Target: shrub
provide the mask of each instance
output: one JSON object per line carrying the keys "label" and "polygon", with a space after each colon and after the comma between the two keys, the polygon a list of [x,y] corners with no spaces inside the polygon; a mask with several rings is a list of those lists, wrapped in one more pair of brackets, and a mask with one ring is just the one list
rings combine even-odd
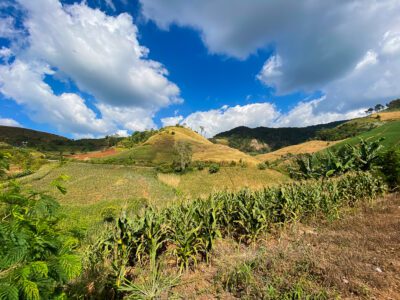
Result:
{"label": "shrub", "polygon": [[210,165],[208,170],[210,174],[213,174],[219,172],[220,169],[220,165],[215,163],[214,163]]}
{"label": "shrub", "polygon": [[79,241],[56,228],[60,217],[58,204],[55,199],[43,193],[33,192],[23,192],[17,184],[11,184],[7,189],[3,189],[0,194],[0,203],[4,208],[0,217],[1,222],[0,231],[0,299],[52,299],[63,296],[63,287],[66,283],[80,274],[81,268],[81,259],[73,252]]}
{"label": "shrub", "polygon": [[202,161],[196,161],[193,163],[193,167],[194,167],[198,170],[200,170],[198,171],[204,170],[205,166],[206,168],[206,163]]}
{"label": "shrub", "polygon": [[400,151],[398,150],[390,150],[382,155],[379,163],[381,167],[381,171],[383,174],[390,188],[394,190],[398,188],[400,185]]}
{"label": "shrub", "polygon": [[113,206],[111,206],[104,208],[101,212],[101,217],[102,217],[104,222],[113,222],[118,216],[118,210],[117,208]]}
{"label": "shrub", "polygon": [[259,170],[263,170],[267,169],[267,165],[264,163],[259,163],[257,166]]}

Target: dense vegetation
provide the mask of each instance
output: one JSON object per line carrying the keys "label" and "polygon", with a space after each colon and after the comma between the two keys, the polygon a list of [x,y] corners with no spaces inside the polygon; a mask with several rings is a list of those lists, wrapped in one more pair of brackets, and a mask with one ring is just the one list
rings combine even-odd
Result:
{"label": "dense vegetation", "polygon": [[148,140],[149,138],[159,132],[157,131],[159,130],[146,130],[144,131],[138,131],[134,132],[131,136],[125,138],[120,141],[120,145],[126,148],[131,148],[135,146]]}
{"label": "dense vegetation", "polygon": [[[80,274],[81,270],[81,258],[73,253],[78,244],[78,240],[59,230],[57,226],[61,216],[59,210],[60,206],[55,199],[43,193],[22,190],[17,184],[10,182],[6,185],[1,187],[0,198],[0,299],[61,299],[65,297],[64,288],[66,283]],[[0,171],[8,168],[8,157],[0,154]],[[53,183],[61,192],[65,192],[59,181]]]}
{"label": "dense vegetation", "polygon": [[387,103],[388,110],[400,110],[400,99],[398,99],[391,101],[388,105]]}
{"label": "dense vegetation", "polygon": [[324,129],[334,128],[345,121],[332,122],[332,123],[296,128],[297,127],[289,128],[266,128],[268,127],[249,128],[244,126],[235,128],[228,131],[217,134],[213,139],[227,139],[229,146],[241,150],[248,152],[253,152],[249,144],[253,138],[260,142],[267,144],[271,150],[275,150],[284,147],[304,142],[315,137],[317,132]]}
{"label": "dense vegetation", "polygon": [[114,136],[108,136],[104,138],[96,139],[83,139],[73,140],[61,136],[29,129],[16,127],[2,126],[0,124],[0,141],[16,147],[33,148],[39,151],[61,152],[68,153],[92,151],[98,150],[116,145],[123,138]]}
{"label": "dense vegetation", "polygon": [[317,131],[315,137],[320,140],[329,141],[334,141],[354,137],[362,133],[366,132],[375,128],[382,124],[378,119],[370,118],[359,118],[361,119],[356,119],[339,125],[333,128],[323,129]]}
{"label": "dense vegetation", "polygon": [[335,151],[328,150],[321,153],[301,155],[296,158],[296,166],[290,168],[290,173],[292,177],[299,179],[305,179],[327,177],[336,176],[351,171],[362,171],[373,170],[374,168],[378,168],[377,164],[382,147],[381,143],[383,139],[381,139],[371,142],[360,140],[360,143],[354,146],[347,144]]}

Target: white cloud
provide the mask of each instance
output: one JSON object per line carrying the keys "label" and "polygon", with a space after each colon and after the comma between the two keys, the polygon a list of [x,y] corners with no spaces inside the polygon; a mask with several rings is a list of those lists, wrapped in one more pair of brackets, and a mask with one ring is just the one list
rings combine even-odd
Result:
{"label": "white cloud", "polygon": [[255,103],[241,106],[239,105],[232,107],[224,106],[219,109],[195,112],[184,118],[181,116],[162,119],[164,126],[171,125],[175,125],[178,119],[180,124],[185,124],[194,130],[201,131],[200,126],[204,127],[204,132],[207,137],[211,137],[221,132],[226,131],[239,126],[244,126],[253,128],[261,126],[268,127],[300,127],[307,126],[360,117],[364,115],[364,109],[354,110],[344,114],[328,112],[318,112],[319,106],[323,99],[318,99],[307,102],[299,102],[293,109],[286,113],[281,113],[272,103]]}
{"label": "white cloud", "polygon": [[175,125],[180,123],[184,118],[184,117],[180,115],[178,116],[162,118],[161,121],[164,127],[165,126],[175,126]]}
{"label": "white cloud", "polygon": [[55,126],[58,130],[72,134],[93,133],[99,134],[109,131],[109,125],[104,120],[97,118],[96,114],[86,106],[84,100],[76,94],[70,93],[64,93],[60,95],[55,95],[50,86],[43,81],[44,74],[52,74],[52,71],[47,66],[37,62],[26,63],[17,59],[10,65],[0,65],[0,92],[10,98],[14,99],[16,103],[26,107],[33,120],[40,122],[45,121]]}
{"label": "white cloud", "polygon": [[6,126],[21,127],[23,126],[18,122],[16,120],[9,118],[0,118],[0,125]]}
{"label": "white cloud", "polygon": [[[158,0],[139,0],[142,4],[142,14],[147,18],[155,21],[159,27],[166,29],[172,24],[191,27],[199,32],[204,43],[211,53],[217,53],[243,59],[263,48],[274,49],[274,54],[265,63],[257,77],[267,85],[275,87],[277,95],[301,91],[312,92],[320,89],[327,94],[323,104],[319,105],[319,109],[325,108],[342,113],[364,106],[373,104],[381,99],[389,100],[388,97],[398,97],[398,88],[387,90],[397,84],[400,65],[397,59],[400,48],[400,0],[347,0],[329,1],[307,0],[302,1],[294,0],[245,1],[241,0],[195,0],[191,1],[179,0],[170,1]],[[378,96],[364,95],[366,90],[372,90],[373,94]],[[354,69],[358,65],[359,74],[355,74]],[[374,79],[368,78],[371,74]]]}
{"label": "white cloud", "polygon": [[[33,118],[37,121],[49,123],[57,127],[62,132],[72,132],[76,134],[109,134],[118,129],[138,130],[154,126],[152,118],[159,109],[174,103],[181,103],[179,88],[167,79],[168,72],[160,63],[146,58],[149,50],[139,44],[137,37],[138,31],[129,14],[124,13],[115,17],[109,16],[97,9],[91,9],[84,3],[64,6],[56,0],[17,0],[26,11],[24,26],[28,34],[25,38],[28,47],[21,47],[16,54],[17,60],[11,64],[2,66],[0,70],[1,93],[27,108]],[[45,74],[72,80],[80,90],[94,96],[97,101],[93,104],[100,111],[101,117],[97,115],[78,94],[69,94],[56,95],[44,81]],[[13,82],[9,80],[20,80],[19,76],[35,77],[29,85],[29,89],[24,88],[25,82]],[[8,28],[12,21],[7,21],[4,27]],[[20,91],[21,87],[29,92]]]}
{"label": "white cloud", "polygon": [[371,51],[367,51],[367,52],[360,62],[356,64],[355,70],[359,70],[364,68],[370,65],[374,65],[378,63],[378,58],[377,53],[373,52],[375,51],[369,50]]}

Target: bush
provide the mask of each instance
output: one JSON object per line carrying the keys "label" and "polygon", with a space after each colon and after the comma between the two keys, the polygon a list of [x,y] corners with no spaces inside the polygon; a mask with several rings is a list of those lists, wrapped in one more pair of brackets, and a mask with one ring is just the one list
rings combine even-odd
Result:
{"label": "bush", "polygon": [[400,185],[400,151],[398,150],[390,150],[382,155],[379,163],[381,167],[381,171],[383,174],[388,184],[390,189],[394,190],[398,188]]}
{"label": "bush", "polygon": [[0,299],[54,299],[58,297],[65,297],[63,290],[65,284],[79,275],[81,271],[81,258],[73,253],[78,244],[76,239],[58,229],[58,222],[60,218],[59,205],[55,199],[43,193],[33,192],[23,192],[18,185],[12,184],[7,188],[2,190],[0,194],[0,204],[3,209],[0,216],[1,223],[0,230]]}
{"label": "bush", "polygon": [[220,169],[220,165],[215,163],[214,163],[210,165],[208,170],[210,174],[213,174],[219,172]]}
{"label": "bush", "polygon": [[264,163],[259,163],[257,166],[259,170],[263,170],[267,169],[267,165]]}
{"label": "bush", "polygon": [[205,166],[206,168],[206,163],[202,161],[196,161],[193,163],[193,167],[194,167],[198,170],[200,170],[198,171],[204,170]]}
{"label": "bush", "polygon": [[101,217],[102,217],[104,222],[113,222],[118,216],[118,210],[117,208],[113,206],[111,206],[104,208],[101,212]]}

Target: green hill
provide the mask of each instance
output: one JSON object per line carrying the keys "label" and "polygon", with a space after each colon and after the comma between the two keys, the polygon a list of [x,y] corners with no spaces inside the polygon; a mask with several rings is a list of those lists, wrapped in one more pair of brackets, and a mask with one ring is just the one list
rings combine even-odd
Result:
{"label": "green hill", "polygon": [[106,148],[122,139],[113,137],[109,138],[91,139],[84,139],[74,140],[61,136],[49,133],[34,130],[25,128],[5,126],[0,126],[0,142],[6,143],[13,146],[18,147],[24,146],[25,147],[33,148],[40,151],[52,151],[73,152],[92,151]]}
{"label": "green hill", "polygon": [[217,134],[214,138],[214,141],[218,142],[221,140],[226,142],[231,147],[247,152],[258,152],[250,144],[256,139],[259,143],[263,143],[267,145],[262,152],[268,152],[268,150],[276,150],[287,146],[299,144],[309,140],[314,139],[318,131],[333,128],[345,122],[344,120],[330,123],[304,127],[269,128],[267,127],[249,128],[244,126],[234,128],[228,131]]}
{"label": "green hill", "polygon": [[65,137],[49,133],[23,128],[18,127],[2,126],[0,124],[0,141],[15,146],[22,146],[24,142],[29,146],[35,147],[46,143],[67,142],[69,139]]}
{"label": "green hill", "polygon": [[381,142],[385,149],[400,148],[400,121],[393,121],[382,125],[367,132],[365,132],[354,137],[345,140],[332,146],[332,148],[343,146],[345,144],[349,144],[353,145],[359,142],[360,138],[367,140],[372,141],[376,140],[380,138],[384,138],[385,139]]}

